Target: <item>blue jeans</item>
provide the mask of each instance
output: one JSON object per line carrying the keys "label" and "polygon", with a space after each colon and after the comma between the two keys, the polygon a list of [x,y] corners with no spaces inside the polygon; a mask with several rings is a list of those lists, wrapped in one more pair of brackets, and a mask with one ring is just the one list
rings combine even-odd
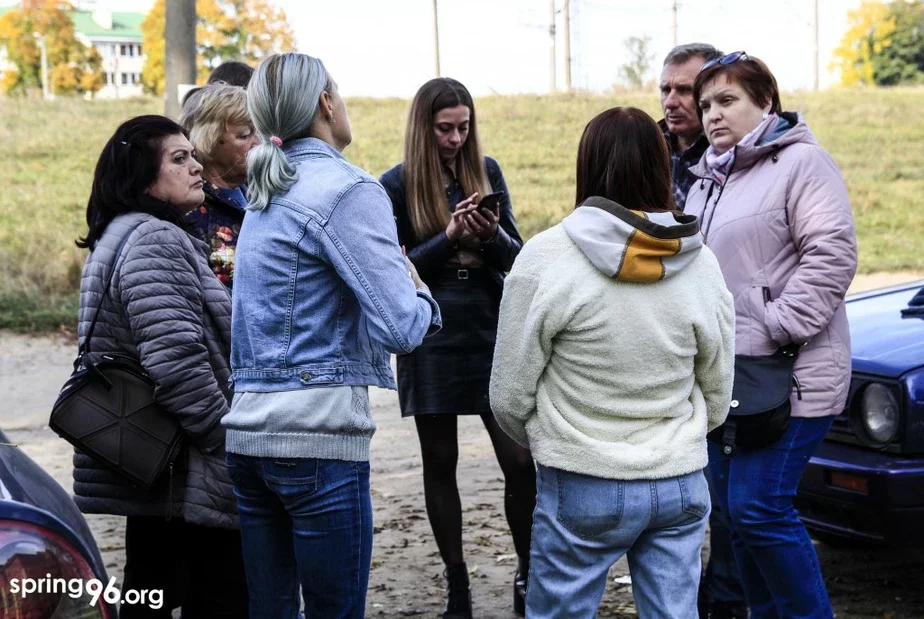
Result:
{"label": "blue jeans", "polygon": [[810,458],[827,433],[833,417],[811,419],[793,418],[782,438],[772,445],[753,451],[735,453],[731,458],[723,455],[720,445],[709,442],[710,465],[717,501],[729,518],[733,548],[752,619],[799,618],[830,619],[833,613],[812,542],[799,518],[793,502],[801,477]]}
{"label": "blue jeans", "polygon": [[363,617],[370,569],[373,529],[368,463],[316,459],[257,458],[229,453],[227,459],[238,502],[249,599],[250,619],[293,619],[299,616],[298,588],[301,583],[306,618],[342,619]]}
{"label": "blue jeans", "polygon": [[709,518],[710,555],[701,585],[708,603],[733,604],[746,604],[741,582],[732,546],[730,528],[727,515],[714,496],[714,486],[710,472],[706,469],[706,475],[709,482],[712,501],[712,511]]}
{"label": "blue jeans", "polygon": [[606,585],[608,569],[623,555],[627,555],[638,615],[646,618],[697,619],[697,594],[701,565],[700,549],[703,541],[710,504],[707,482],[702,471],[674,478],[655,480],[619,481],[582,475],[539,465],[538,470],[538,494],[534,520],[525,616],[531,619],[561,618],[578,619],[595,618]]}

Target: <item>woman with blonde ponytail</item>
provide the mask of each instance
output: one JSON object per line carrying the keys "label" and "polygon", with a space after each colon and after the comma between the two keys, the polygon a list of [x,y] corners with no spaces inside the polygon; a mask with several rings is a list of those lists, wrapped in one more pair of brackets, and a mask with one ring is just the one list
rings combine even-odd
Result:
{"label": "woman with blonde ponytail", "polygon": [[[413,352],[397,357],[398,387],[402,416],[414,416],[421,447],[427,512],[446,571],[448,598],[444,619],[472,618],[468,576],[462,549],[462,508],[455,475],[458,456],[457,415],[479,415],[488,432],[505,479],[505,509],[519,563],[514,579],[514,610],[522,616],[529,561],[530,532],[536,493],[534,465],[529,451],[515,443],[499,428],[490,408],[488,392],[504,273],[510,269],[522,245],[503,175],[496,160],[482,156],[473,101],[467,89],[455,79],[437,78],[424,84],[413,99],[407,127],[404,162],[387,171],[380,179],[392,201],[400,242],[443,311],[444,329]],[[496,206],[479,205],[481,198],[493,192],[503,192]]]}
{"label": "woman with blonde ponytail", "polygon": [[388,197],[376,179],[350,163],[340,154],[353,138],[345,104],[321,61],[303,54],[291,53],[267,57],[256,70],[247,92],[249,111],[262,142],[249,152],[248,210],[238,239],[232,307],[232,379],[235,393],[230,412],[225,417],[227,458],[239,509],[252,619],[299,616],[298,590],[301,585],[305,617],[363,618],[372,547],[372,511],[369,482],[369,443],[375,428],[369,409],[368,385],[395,389],[388,353],[409,353],[441,325],[439,309],[400,247]]}

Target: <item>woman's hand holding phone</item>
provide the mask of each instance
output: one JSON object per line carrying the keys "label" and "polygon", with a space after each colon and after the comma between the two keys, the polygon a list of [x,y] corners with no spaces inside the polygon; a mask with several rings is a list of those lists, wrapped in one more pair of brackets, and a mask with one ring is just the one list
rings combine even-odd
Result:
{"label": "woman's hand holding phone", "polygon": [[503,191],[487,195],[477,207],[465,214],[464,225],[466,230],[482,241],[487,241],[493,238],[497,233],[499,218],[499,204],[500,200],[503,196]]}
{"label": "woman's hand holding phone", "polygon": [[465,220],[466,215],[473,211],[477,208],[478,192],[471,195],[457,204],[445,231],[447,237],[453,241],[458,241],[466,231]]}

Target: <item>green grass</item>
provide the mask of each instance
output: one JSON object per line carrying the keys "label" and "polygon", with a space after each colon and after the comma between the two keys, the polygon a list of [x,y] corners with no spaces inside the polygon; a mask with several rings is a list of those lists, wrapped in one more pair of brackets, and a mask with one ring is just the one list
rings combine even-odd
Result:
{"label": "green grass", "polygon": [[[150,98],[122,102],[70,100],[49,102],[0,98],[0,327],[26,331],[42,331],[75,324],[76,293],[85,252],[76,248],[73,240],[85,232],[85,207],[94,165],[100,149],[120,121],[138,114],[161,112],[161,103]],[[924,269],[924,116],[919,112],[923,89],[844,90],[784,95],[784,108],[802,111],[823,146],[833,154],[846,179],[857,223],[861,272]],[[477,102],[484,151],[497,159],[505,171],[520,229],[526,238],[558,222],[573,206],[574,160],[581,131],[591,116],[613,105],[635,105],[660,118],[657,96],[642,94],[608,96],[541,96],[487,97]],[[347,102],[355,140],[345,153],[352,162],[378,175],[400,160],[408,101],[356,99]]]}

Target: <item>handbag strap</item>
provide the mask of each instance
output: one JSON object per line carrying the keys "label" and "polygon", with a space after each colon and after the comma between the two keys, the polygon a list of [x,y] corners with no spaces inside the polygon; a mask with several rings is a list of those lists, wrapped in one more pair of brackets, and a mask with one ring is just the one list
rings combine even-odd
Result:
{"label": "handbag strap", "polygon": [[83,343],[78,346],[78,357],[74,364],[76,368],[85,353],[90,352],[90,342],[100,315],[104,302],[110,296],[109,291],[115,273],[118,260],[125,245],[131,235],[143,222],[141,222],[131,227],[122,239],[116,249],[110,270],[99,305],[96,309],[85,339]]}

